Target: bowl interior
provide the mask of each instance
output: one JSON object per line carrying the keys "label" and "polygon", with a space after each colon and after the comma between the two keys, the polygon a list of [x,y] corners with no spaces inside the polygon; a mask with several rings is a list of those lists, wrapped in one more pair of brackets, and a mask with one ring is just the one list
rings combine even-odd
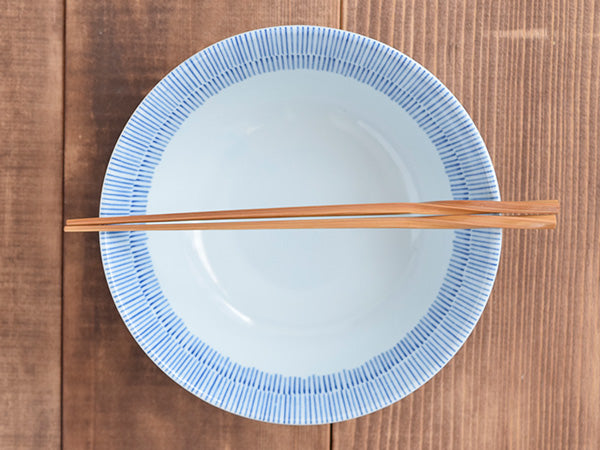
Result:
{"label": "bowl interior", "polygon": [[[418,322],[435,300],[450,260],[452,232],[439,230],[281,230],[273,231],[209,231],[148,233],[148,246],[159,284],[175,311],[194,334],[216,350],[240,364],[283,375],[305,376],[351,369],[394,346]],[[451,198],[450,184],[436,149],[421,128],[401,107],[373,88],[341,75],[311,70],[293,70],[258,75],[221,91],[189,116],[165,148],[148,195],[148,213],[342,203],[416,201]]]}

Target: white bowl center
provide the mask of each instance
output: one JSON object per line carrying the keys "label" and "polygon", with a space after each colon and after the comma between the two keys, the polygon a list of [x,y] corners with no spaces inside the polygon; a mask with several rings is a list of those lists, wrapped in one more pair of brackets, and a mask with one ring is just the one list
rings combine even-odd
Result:
{"label": "white bowl center", "polygon": [[[451,253],[452,231],[429,230],[280,230],[260,231],[148,232],[150,253],[159,283],[175,312],[182,318],[189,330],[218,351],[242,365],[284,375],[307,376],[353,368],[395,345],[419,320],[433,302],[442,283]],[[337,74],[304,70],[265,73],[222,90],[189,116],[170,142],[156,170],[148,199],[147,213],[366,202],[422,201],[451,198],[449,182],[433,144],[404,110],[371,87]]]}

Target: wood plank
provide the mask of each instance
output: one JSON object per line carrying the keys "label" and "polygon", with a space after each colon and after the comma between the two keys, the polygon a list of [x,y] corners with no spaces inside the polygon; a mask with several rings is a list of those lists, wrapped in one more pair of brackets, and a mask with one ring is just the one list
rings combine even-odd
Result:
{"label": "wood plank", "polygon": [[58,448],[60,444],[60,425],[61,279],[62,166],[63,48],[63,1],[50,0],[42,3],[0,2],[0,64],[3,73],[0,85],[0,134],[4,137],[0,155],[0,203],[2,207],[0,227],[0,340],[2,346],[0,358],[0,448]]}
{"label": "wood plank", "polygon": [[[94,2],[80,0],[67,2],[65,197],[65,217],[93,216],[97,214],[103,175],[114,144],[127,119],[146,93],[173,67],[202,48],[228,36],[255,28],[290,23],[310,23],[337,26],[339,18],[339,2],[335,0],[325,2],[314,0],[295,5],[278,1],[248,1],[124,2],[117,0]],[[117,313],[104,279],[99,253],[97,236],[90,235],[65,236],[64,299],[64,365],[63,428],[65,448],[245,448],[325,448],[329,446],[329,427],[293,427],[273,426],[237,417],[202,402],[174,383],[154,365],[133,340]]]}
{"label": "wood plank", "polygon": [[504,200],[560,198],[563,208],[556,232],[505,231],[501,265],[492,297],[474,333],[452,361],[431,381],[407,398],[380,412],[332,427],[334,449],[387,448],[499,449],[516,448],[598,448],[600,437],[600,273],[600,221],[598,217],[600,191],[598,137],[600,95],[598,74],[600,3],[589,0],[505,1],[416,1],[344,0],[343,21],[345,28],[382,40],[416,59],[443,81],[465,106],[484,137],[495,165]]}

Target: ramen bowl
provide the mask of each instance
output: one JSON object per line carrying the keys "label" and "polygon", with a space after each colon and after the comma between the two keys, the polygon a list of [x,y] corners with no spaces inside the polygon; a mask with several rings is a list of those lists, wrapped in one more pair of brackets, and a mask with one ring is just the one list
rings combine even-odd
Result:
{"label": "ramen bowl", "polygon": [[[167,375],[199,398],[225,410],[257,420],[285,424],[319,424],[340,421],[367,414],[398,401],[433,377],[454,355],[467,338],[483,311],[495,278],[501,247],[501,230],[441,230],[358,229],[344,230],[168,231],[100,233],[100,242],[106,277],[119,313],[139,345]],[[103,184],[101,216],[309,205],[446,200],[499,200],[499,192],[491,160],[476,127],[454,96],[429,72],[401,52],[367,37],[339,30],[308,25],[259,29],[218,42],[188,59],[161,80],[136,109],[116,144]]]}

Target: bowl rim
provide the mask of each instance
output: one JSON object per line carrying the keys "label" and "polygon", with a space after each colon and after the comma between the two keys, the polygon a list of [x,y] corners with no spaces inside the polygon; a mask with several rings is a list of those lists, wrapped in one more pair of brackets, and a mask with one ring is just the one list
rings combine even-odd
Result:
{"label": "bowl rim", "polygon": [[[200,398],[224,410],[253,419],[281,424],[315,424],[332,423],[365,415],[396,402],[427,382],[449,361],[464,343],[481,315],[493,286],[499,262],[502,236],[501,230],[456,230],[452,253],[461,248],[464,268],[472,279],[459,278],[455,293],[439,291],[447,298],[445,305],[433,311],[437,298],[427,314],[409,334],[417,331],[407,342],[405,337],[392,349],[374,357],[361,366],[333,374],[304,377],[286,377],[241,367],[201,342],[190,338],[182,320],[169,311],[168,302],[152,282],[152,265],[144,251],[145,233],[100,233],[100,246],[106,279],[118,310],[133,337],[152,360],[176,382]],[[259,43],[274,51],[262,58],[282,59],[283,71],[302,67],[285,67],[285,57],[292,55],[289,45],[300,45],[298,39],[306,39],[302,45],[314,45],[317,55],[306,52],[299,56],[314,56],[317,64],[344,64],[339,53],[342,44],[354,46],[353,63],[371,76],[370,86],[386,84],[372,71],[366,71],[365,52],[378,59],[374,62],[385,68],[393,62],[403,70],[399,73],[420,89],[418,101],[411,103],[411,108],[433,115],[427,121],[438,127],[435,118],[443,112],[443,129],[453,126],[461,139],[444,144],[450,154],[458,141],[472,163],[480,166],[482,174],[474,179],[472,190],[453,190],[454,198],[500,199],[497,181],[490,156],[471,118],[459,102],[437,78],[415,61],[388,45],[353,32],[320,26],[294,25],[263,28],[234,35],[203,49],[174,68],[147,94],[131,116],[118,139],[108,165],[102,189],[99,215],[142,214],[146,207],[140,198],[151,182],[152,166],[160,161],[160,146],[201,103],[202,98],[190,101],[197,91],[217,79],[226,86],[239,82],[231,65],[223,65],[230,71],[226,76],[205,62],[211,58],[240,59],[249,71],[247,77],[257,75],[251,59]],[[434,112],[425,106],[423,95],[433,96],[438,102]],[[421,323],[431,313],[441,319],[435,323]],[[145,130],[152,134],[140,141],[139,137]],[[160,106],[171,112],[161,117]],[[146,261],[136,266],[135,258]],[[170,342],[167,334],[180,344]],[[168,127],[168,132],[156,139]],[[414,97],[412,90],[405,95]],[[141,290],[142,284],[150,295]],[[218,93],[218,85],[211,88]]]}

